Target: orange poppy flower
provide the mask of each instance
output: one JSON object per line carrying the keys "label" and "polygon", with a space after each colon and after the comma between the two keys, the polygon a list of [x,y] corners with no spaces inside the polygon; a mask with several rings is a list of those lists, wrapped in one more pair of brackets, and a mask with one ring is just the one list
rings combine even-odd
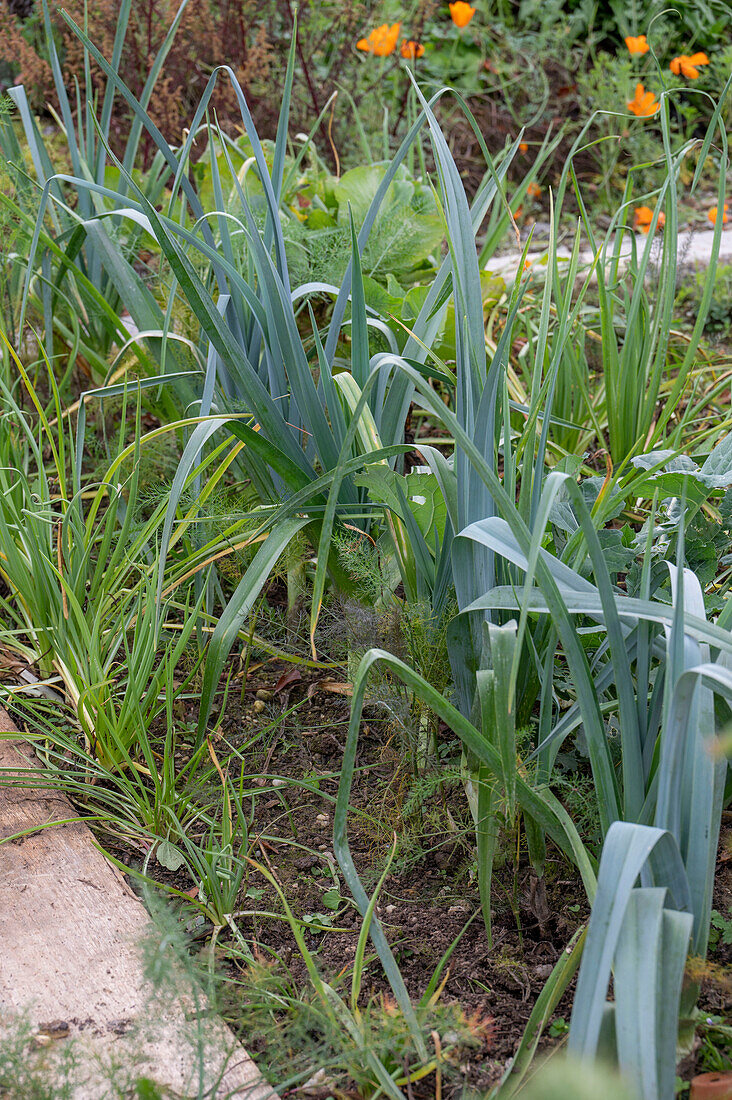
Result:
{"label": "orange poppy flower", "polygon": [[633,55],[638,54],[642,55],[648,52],[650,48],[647,42],[645,34],[638,36],[629,36],[625,38],[625,43],[630,54]]}
{"label": "orange poppy flower", "polygon": [[473,7],[465,0],[455,0],[455,2],[449,4],[450,15],[455,25],[460,29],[466,27],[473,17],[477,9]]}
{"label": "orange poppy flower", "polygon": [[524,154],[528,152],[528,144],[525,142],[520,142],[519,145],[519,150],[521,154]]}
{"label": "orange poppy flower", "polygon": [[[718,213],[718,207],[714,206],[708,211],[707,216],[712,225],[716,225]],[[723,225],[727,224],[729,220],[728,213],[728,204],[725,203],[722,210],[722,221]]]}
{"label": "orange poppy flower", "polygon": [[413,40],[403,41],[401,45],[400,52],[402,57],[408,59],[414,59],[422,57],[425,51],[424,46]]}
{"label": "orange poppy flower", "polygon": [[539,198],[541,194],[541,187],[536,183],[532,181],[532,182],[528,184],[527,191],[527,195],[532,198]]}
{"label": "orange poppy flower", "polygon": [[653,217],[653,211],[648,206],[640,206],[635,209],[634,218],[634,224],[636,228],[643,228],[644,232],[647,232]]}
{"label": "orange poppy flower", "polygon": [[367,38],[363,38],[357,42],[356,49],[383,57],[390,55],[396,47],[402,23],[398,22],[390,26],[386,23],[371,31]]}
{"label": "orange poppy flower", "polygon": [[[645,235],[649,233],[654,214],[653,210],[646,206],[640,206],[636,208],[634,216],[634,227],[641,230]],[[665,214],[661,211],[658,216],[657,226],[657,230],[662,229],[665,224]]]}
{"label": "orange poppy flower", "polygon": [[637,83],[633,100],[627,103],[628,110],[639,117],[651,117],[659,110],[660,106],[659,102],[655,100],[653,93],[649,91],[645,91],[643,84]]}
{"label": "orange poppy flower", "polygon": [[672,60],[670,64],[670,69],[676,76],[681,75],[689,79],[696,79],[699,75],[699,71],[698,66],[709,65],[709,60],[706,54],[700,52],[690,56],[684,55],[680,55]]}

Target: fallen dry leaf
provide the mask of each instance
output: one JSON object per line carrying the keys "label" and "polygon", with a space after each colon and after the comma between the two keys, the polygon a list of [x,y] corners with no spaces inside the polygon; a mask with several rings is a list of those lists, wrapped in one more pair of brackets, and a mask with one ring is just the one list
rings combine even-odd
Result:
{"label": "fallen dry leaf", "polygon": [[311,683],[308,688],[307,695],[308,699],[312,699],[315,694],[319,692],[324,692],[347,696],[353,695],[353,684],[346,682],[341,682],[327,678]]}
{"label": "fallen dry leaf", "polygon": [[273,690],[276,695],[292,684],[302,680],[302,676],[299,670],[295,669],[282,674],[278,680]]}

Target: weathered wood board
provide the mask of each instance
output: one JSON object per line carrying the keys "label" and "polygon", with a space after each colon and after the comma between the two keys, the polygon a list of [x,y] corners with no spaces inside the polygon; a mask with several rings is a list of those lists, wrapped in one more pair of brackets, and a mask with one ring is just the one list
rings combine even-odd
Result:
{"label": "weathered wood board", "polygon": [[[75,817],[68,800],[54,792],[31,787],[11,788],[3,785],[0,771],[0,1035],[9,1033],[22,1013],[37,1036],[36,1043],[48,1043],[57,1051],[71,1043],[82,1062],[74,1079],[73,1100],[93,1100],[122,1095],[123,1077],[147,1077],[179,1095],[277,1100],[245,1051],[219,1019],[199,1012],[204,1022],[199,1030],[192,996],[185,992],[172,1004],[160,1009],[145,981],[139,945],[151,933],[148,914],[119,871],[96,848],[89,828],[79,823],[46,825]],[[7,714],[0,708],[0,770],[34,765],[32,749],[22,742]],[[111,1086],[103,1066],[116,1065]]]}

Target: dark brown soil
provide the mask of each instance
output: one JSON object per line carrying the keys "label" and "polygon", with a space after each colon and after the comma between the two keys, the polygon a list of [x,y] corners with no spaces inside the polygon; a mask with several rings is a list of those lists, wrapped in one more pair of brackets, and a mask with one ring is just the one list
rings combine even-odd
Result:
{"label": "dark brown soil", "polygon": [[[463,1095],[465,1089],[482,1092],[499,1079],[518,1044],[536,998],[572,934],[589,916],[578,875],[550,847],[544,883],[537,883],[516,834],[507,838],[494,878],[493,945],[490,949],[478,907],[469,814],[461,785],[458,780],[434,788],[415,809],[414,778],[405,769],[404,730],[379,707],[372,706],[362,727],[349,828],[353,858],[370,895],[379,879],[396,835],[396,857],[382,888],[377,911],[413,1000],[419,1000],[440,960],[463,931],[446,967],[440,1005],[459,1004],[475,1042],[461,1053],[454,1081],[444,1084],[444,1097]],[[219,762],[235,777],[243,766],[230,750],[241,750],[246,771],[260,790],[249,838],[249,855],[272,870],[296,916],[322,915],[332,928],[304,933],[322,976],[347,994],[361,921],[336,868],[342,901],[334,911],[323,900],[333,887],[332,838],[333,807],[349,714],[349,698],[333,692],[343,676],[332,672],[293,674],[293,667],[270,662],[250,674],[241,702],[232,695],[214,745]],[[282,969],[295,989],[309,989],[307,970],[287,923],[252,915],[239,921],[241,929],[269,970]],[[702,972],[702,1010],[714,1016],[729,1012],[731,947],[720,943]],[[261,1027],[237,1006],[237,993],[224,996],[231,1022],[240,1021],[248,1048],[265,1070],[289,1040],[284,1032]],[[732,814],[725,814],[714,906],[722,914],[732,913]],[[366,971],[359,1004],[388,999],[391,992],[374,953]],[[248,881],[251,896],[241,899],[241,909],[278,910],[276,895],[254,871]],[[560,1040],[571,1011],[571,988],[557,1009],[551,1042]],[[221,934],[223,970],[238,981],[242,979],[240,960],[227,957],[225,933]],[[433,1076],[412,1087],[413,1100],[434,1096]],[[312,1082],[307,1091],[288,1090],[291,1097],[320,1095]],[[447,761],[450,765],[450,731],[442,731]],[[696,1057],[684,1066],[685,1076],[700,1068]],[[178,872],[176,886],[189,890],[191,881]],[[292,1058],[306,1058],[306,1050],[294,1044]],[[263,735],[251,748],[258,729]]]}

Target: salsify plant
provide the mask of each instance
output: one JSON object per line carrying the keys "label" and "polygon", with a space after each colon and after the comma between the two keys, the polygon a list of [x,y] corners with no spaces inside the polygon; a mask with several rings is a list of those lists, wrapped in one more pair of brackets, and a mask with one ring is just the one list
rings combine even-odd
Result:
{"label": "salsify plant", "polygon": [[[698,189],[704,172],[713,171],[718,202],[723,204],[729,165],[727,136],[724,120],[731,85],[728,80],[703,133],[674,147],[670,117],[678,90],[662,92],[657,120],[659,188],[652,194],[638,194],[637,178],[647,171],[648,164],[634,165],[628,173],[621,205],[611,213],[608,229],[601,234],[588,210],[576,168],[577,159],[598,143],[593,131],[603,111],[592,114],[571,146],[553,199],[556,216],[576,204],[586,247],[595,259],[592,265],[593,290],[586,298],[564,345],[553,388],[550,448],[558,455],[576,456],[589,447],[606,450],[616,471],[624,469],[631,458],[660,444],[680,445],[700,410],[695,398],[704,374],[698,362],[700,343],[711,308],[722,236],[716,223],[711,237],[708,264],[700,275],[701,299],[689,339],[674,328],[679,267],[687,242],[679,224],[679,205]],[[543,297],[537,293],[520,309],[516,335],[528,344],[514,364],[517,384],[524,395],[536,393],[536,359],[531,351],[542,343]],[[543,279],[552,279],[554,304],[559,317],[576,294],[574,281],[562,277],[570,262],[550,241],[545,256],[534,262],[530,271],[539,287]],[[654,206],[644,239],[634,233],[633,214],[637,202]],[[695,167],[690,186],[686,182],[689,164]]]}
{"label": "salsify plant", "polygon": [[[634,197],[635,179],[642,166],[629,172],[621,206],[613,216],[604,238],[599,238],[587,210],[575,170],[575,157],[591,144],[592,115],[572,145],[557,191],[557,206],[561,208],[568,191],[575,197],[589,247],[596,257],[597,309],[589,311],[575,338],[566,345],[564,364],[559,374],[556,413],[593,426],[600,446],[608,451],[616,467],[665,439],[673,445],[680,440],[694,403],[687,401],[695,385],[696,359],[712,300],[721,241],[721,228],[715,224],[699,308],[692,331],[681,352],[673,351],[675,336],[673,328],[678,269],[683,240],[679,235],[680,182],[685,165],[695,161],[695,171],[687,195],[696,192],[714,148],[718,203],[724,203],[729,162],[724,110],[732,83],[730,77],[716,103],[703,136],[684,142],[678,149],[672,146],[671,112],[676,90],[664,91],[660,97],[660,161],[665,175],[656,195],[653,215],[644,244],[640,248],[630,222],[634,202],[652,201],[649,195]],[[586,351],[596,336],[601,372],[590,389],[591,369]],[[558,269],[557,253],[549,250],[548,263]]]}

